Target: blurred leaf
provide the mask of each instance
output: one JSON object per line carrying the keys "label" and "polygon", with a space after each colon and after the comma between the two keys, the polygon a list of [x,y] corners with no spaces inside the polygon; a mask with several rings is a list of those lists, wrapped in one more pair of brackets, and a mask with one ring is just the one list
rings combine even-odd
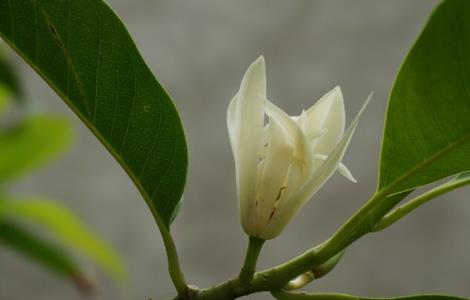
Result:
{"label": "blurred leaf", "polygon": [[65,276],[74,281],[74,282],[83,292],[89,292],[92,287],[91,283],[84,277],[76,263],[61,249],[37,237],[33,234],[18,226],[4,220],[0,220],[0,243],[10,247],[19,252],[29,257],[38,263],[56,273],[62,276]]}
{"label": "blurred leaf", "polygon": [[65,207],[58,203],[43,199],[21,199],[17,200],[0,198],[0,220],[3,218],[26,221],[35,225],[40,225],[55,236],[60,242],[73,248],[81,252],[104,268],[111,275],[118,280],[122,280],[126,275],[126,271],[119,257],[114,250],[110,247],[85,226],[80,221],[74,214]]}
{"label": "blurred leaf", "polygon": [[3,54],[0,46],[0,87],[5,87],[10,91],[12,95],[15,100],[23,100],[23,94],[21,86],[17,75],[12,65],[8,62],[6,57]]}
{"label": "blurred leaf", "polygon": [[443,295],[417,295],[397,297],[376,298],[366,297],[362,297],[344,294],[334,293],[320,293],[316,294],[300,293],[296,293],[281,291],[271,293],[275,298],[279,300],[468,300],[468,298],[464,298],[455,296]]}
{"label": "blurred leaf", "polygon": [[470,169],[470,1],[462,0],[446,0],[435,10],[420,36],[408,55],[399,73],[391,93],[385,127],[381,160],[379,190],[392,187],[391,193],[412,189]]}
{"label": "blurred leaf", "polygon": [[8,105],[8,98],[10,93],[9,93],[7,89],[0,84],[0,116],[6,109]]}
{"label": "blurred leaf", "polygon": [[69,145],[71,138],[71,126],[67,119],[61,117],[43,116],[36,116],[28,119],[19,124],[0,133],[0,182],[13,179],[35,168],[44,164],[61,152]]}
{"label": "blurred leaf", "polygon": [[158,223],[168,229],[173,213],[180,199],[185,182],[187,167],[187,150],[182,126],[175,108],[169,97],[147,67],[123,24],[107,5],[101,0],[51,1],[39,0],[0,0],[0,35],[14,49],[38,72],[101,141],[127,172],[142,194]]}

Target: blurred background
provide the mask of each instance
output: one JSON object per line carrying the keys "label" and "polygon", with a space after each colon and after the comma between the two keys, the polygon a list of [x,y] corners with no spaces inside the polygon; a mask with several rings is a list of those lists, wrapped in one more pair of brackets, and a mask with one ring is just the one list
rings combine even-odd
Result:
{"label": "blurred background", "polygon": [[[109,4],[123,20],[156,77],[170,93],[180,112],[188,139],[190,160],[189,175],[181,211],[172,229],[187,279],[201,288],[226,279],[237,273],[242,262],[247,240],[239,225],[233,161],[226,128],[226,106],[238,89],[243,73],[251,62],[263,53],[267,61],[268,97],[291,114],[298,114],[336,85],[341,85],[345,99],[348,120],[352,119],[371,90],[375,92],[373,100],[364,114],[344,160],[359,182],[355,185],[336,174],[277,239],[267,243],[260,259],[260,268],[276,265],[306,250],[330,236],[374,192],[386,100],[398,68],[437,1],[379,0],[336,1],[318,0],[264,1],[171,0],[108,0]],[[40,194],[61,200],[120,252],[131,274],[130,286],[120,288],[90,267],[99,286],[94,299],[165,299],[175,294],[167,273],[164,250],[157,228],[144,202],[121,168],[78,119],[33,71],[15,56],[15,61],[35,110],[59,112],[71,118],[77,131],[77,138],[71,150],[59,160],[13,186],[12,191],[18,195]],[[431,202],[384,232],[367,236],[352,245],[334,272],[310,286],[310,290],[349,293],[365,296],[394,296],[419,293],[449,293],[470,297],[470,240],[468,234],[470,215],[469,188],[463,188]],[[82,299],[69,281],[54,276],[5,248],[0,248],[0,300]],[[269,293],[247,297],[251,299],[270,299]]]}

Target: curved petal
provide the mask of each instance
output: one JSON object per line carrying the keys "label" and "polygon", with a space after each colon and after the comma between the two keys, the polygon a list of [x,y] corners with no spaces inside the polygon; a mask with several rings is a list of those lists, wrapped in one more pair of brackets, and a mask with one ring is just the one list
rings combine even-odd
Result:
{"label": "curved petal", "polygon": [[325,95],[306,112],[306,117],[308,121],[308,128],[307,135],[312,135],[309,133],[322,130],[326,132],[319,138],[315,142],[314,153],[320,153],[329,154],[341,139],[344,132],[345,124],[345,113],[343,97],[340,87],[338,85]]}
{"label": "curved petal", "polygon": [[[338,168],[338,172],[347,179],[351,181],[352,182],[357,183],[357,181],[353,176],[349,169],[342,163],[339,163]],[[328,156],[320,154],[316,154],[315,153],[314,158],[318,159],[322,161],[326,161],[328,157]]]}
{"label": "curved petal", "polygon": [[237,160],[236,155],[238,152],[238,144],[236,140],[237,133],[236,122],[236,116],[237,104],[238,94],[236,94],[232,99],[228,107],[227,112],[227,125],[229,136],[229,138],[232,150],[235,160],[236,161]]}
{"label": "curved petal", "polygon": [[266,106],[266,114],[273,119],[277,121],[280,125],[286,132],[294,148],[294,154],[296,158],[294,162],[295,168],[297,170],[304,176],[310,176],[312,168],[311,150],[310,143],[307,139],[304,133],[298,123],[281,109],[267,99],[265,100]]}
{"label": "curved petal", "polygon": [[290,220],[297,212],[321,187],[325,183],[338,167],[342,159],[356,127],[360,116],[364,110],[371,98],[372,94],[371,94],[346,132],[341,140],[328,157],[327,159],[305,184],[299,192],[287,201],[280,203],[277,213],[268,225],[264,233],[263,238],[268,239],[272,238],[278,235],[284,228],[288,224]]}
{"label": "curved petal", "polygon": [[364,104],[351,124],[341,140],[325,161],[320,167],[312,176],[310,180],[306,183],[302,190],[296,198],[301,205],[314,195],[318,190],[329,178],[332,174],[338,167],[343,157],[358,123],[361,115],[373,95],[371,93]]}
{"label": "curved petal", "polygon": [[263,130],[264,116],[264,109],[266,94],[266,84],[265,65],[264,58],[260,57],[255,62],[251,64],[243,77],[236,102],[236,108],[231,108],[235,111],[234,117],[228,120],[233,133],[232,142],[236,164],[237,181],[239,205],[243,223],[248,210],[252,208],[257,175],[258,161],[258,153]]}
{"label": "curved petal", "polygon": [[259,165],[258,178],[256,186],[256,192],[255,205],[253,209],[250,213],[249,223],[247,227],[251,236],[259,236],[263,231],[276,209],[278,203],[282,198],[287,188],[286,183],[286,178],[293,155],[293,151],[292,146],[288,143],[285,131],[281,127],[275,120],[271,118],[267,129],[268,138],[266,146],[266,156]]}
{"label": "curved petal", "polygon": [[342,163],[341,162],[338,166],[338,172],[347,179],[351,181],[352,182],[357,183],[357,181],[352,174],[348,168]]}

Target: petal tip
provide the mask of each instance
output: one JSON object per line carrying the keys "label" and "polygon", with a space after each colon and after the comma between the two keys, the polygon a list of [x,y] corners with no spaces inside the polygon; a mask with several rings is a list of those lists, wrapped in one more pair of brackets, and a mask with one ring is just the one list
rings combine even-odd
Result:
{"label": "petal tip", "polygon": [[340,163],[338,166],[338,170],[340,174],[350,181],[354,183],[357,183],[357,181],[354,177],[350,171],[344,164]]}
{"label": "petal tip", "polygon": [[264,79],[261,81],[265,81],[266,72],[265,69],[265,61],[263,56],[261,55],[252,63],[251,63],[246,72],[244,78],[252,77],[253,78],[260,78]]}
{"label": "petal tip", "polygon": [[341,85],[337,85],[333,88],[332,92],[336,94],[338,96],[337,99],[338,100],[341,102],[344,102],[344,99],[342,90],[340,86]]}
{"label": "petal tip", "polygon": [[253,68],[260,69],[264,70],[265,68],[265,60],[263,55],[261,55],[251,64],[250,69]]}

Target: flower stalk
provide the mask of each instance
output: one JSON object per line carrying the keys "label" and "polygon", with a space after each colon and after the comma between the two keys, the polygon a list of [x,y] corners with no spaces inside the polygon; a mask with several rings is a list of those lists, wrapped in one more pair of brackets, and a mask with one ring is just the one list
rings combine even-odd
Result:
{"label": "flower stalk", "polygon": [[249,242],[245,259],[243,266],[240,271],[239,278],[241,282],[249,282],[253,279],[256,269],[257,261],[263,245],[265,240],[249,236]]}

